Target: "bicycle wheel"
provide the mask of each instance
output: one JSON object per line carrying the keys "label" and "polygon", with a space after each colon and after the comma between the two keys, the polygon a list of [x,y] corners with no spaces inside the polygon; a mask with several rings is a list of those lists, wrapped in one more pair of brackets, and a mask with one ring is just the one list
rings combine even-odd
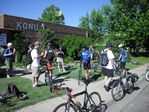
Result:
{"label": "bicycle wheel", "polygon": [[48,85],[49,85],[50,79],[49,75],[46,71],[45,76],[45,84]]}
{"label": "bicycle wheel", "polygon": [[111,93],[113,100],[117,101],[121,100],[124,96],[125,95],[124,90],[123,83],[122,82],[118,80],[119,81],[114,82],[111,90]]}
{"label": "bicycle wheel", "polygon": [[149,71],[147,72],[146,73],[146,80],[149,81]]}
{"label": "bicycle wheel", "polygon": [[70,104],[70,109],[68,110],[66,110],[67,103],[63,103],[59,105],[54,109],[54,111],[52,112],[77,112],[77,110],[74,106]]}
{"label": "bicycle wheel", "polygon": [[101,112],[101,95],[100,97],[99,93],[95,92],[92,92],[89,96],[87,100],[87,109],[88,111],[86,112]]}

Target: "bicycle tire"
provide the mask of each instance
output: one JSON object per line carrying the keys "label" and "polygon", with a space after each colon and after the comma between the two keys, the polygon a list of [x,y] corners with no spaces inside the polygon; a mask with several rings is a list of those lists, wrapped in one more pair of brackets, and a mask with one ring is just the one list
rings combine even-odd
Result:
{"label": "bicycle tire", "polygon": [[48,85],[49,85],[50,77],[49,79],[49,74],[47,73],[45,73],[45,84]]}
{"label": "bicycle tire", "polygon": [[[67,103],[63,103],[59,105],[52,111],[55,112],[66,112],[65,108],[66,108]],[[70,105],[70,109],[72,109],[67,111],[68,112],[77,112],[77,110],[71,103]],[[62,109],[63,109],[63,110],[62,111]]]}
{"label": "bicycle tire", "polygon": [[[117,80],[119,81],[114,82],[112,86],[111,93],[113,100],[118,101],[120,100],[125,96],[124,87],[121,81]],[[116,96],[117,94],[118,96],[119,97]],[[121,95],[120,93],[121,91]]]}
{"label": "bicycle tire", "polygon": [[92,92],[89,96],[87,100],[87,109],[88,111],[86,112],[101,112],[101,103],[102,103],[100,94],[97,92]]}
{"label": "bicycle tire", "polygon": [[147,81],[149,81],[149,71],[147,71],[145,75]]}

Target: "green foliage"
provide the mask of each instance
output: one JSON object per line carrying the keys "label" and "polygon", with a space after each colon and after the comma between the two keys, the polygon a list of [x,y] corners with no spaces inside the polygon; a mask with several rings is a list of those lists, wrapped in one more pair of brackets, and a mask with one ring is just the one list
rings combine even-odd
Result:
{"label": "green foliage", "polygon": [[66,36],[61,40],[58,42],[61,43],[66,50],[66,55],[72,57],[73,57],[76,50],[79,51],[82,45],[85,45],[89,47],[92,43],[92,39],[90,38],[83,37],[77,36],[67,35],[69,36]]}
{"label": "green foliage", "polygon": [[46,22],[56,23],[60,24],[64,24],[64,15],[59,13],[61,13],[61,12],[59,8],[54,5],[52,5],[44,9],[43,14],[42,12],[41,18],[38,19]]}
{"label": "green foliage", "polygon": [[21,63],[24,52],[25,52],[26,42],[24,38],[25,37],[22,37],[20,33],[16,33],[15,35],[14,33],[13,42],[12,40],[13,45],[16,50],[16,52],[17,62]]}
{"label": "green foliage", "polygon": [[90,16],[87,12],[85,17],[81,17],[80,19],[81,23],[79,25],[80,28],[90,29]]}
{"label": "green foliage", "polygon": [[133,47],[135,52],[137,52],[139,51],[135,49],[140,49],[144,42],[145,38],[149,36],[148,29],[149,31],[149,22],[148,20],[149,16],[148,11],[149,13],[148,7],[149,9],[149,1],[147,0],[111,0],[112,1],[113,9],[111,15],[109,15],[109,30],[110,28],[111,32],[115,32],[117,34],[125,34],[125,36],[120,36],[122,35],[118,36],[120,37],[114,36],[115,38],[113,39],[124,41],[129,47]]}
{"label": "green foliage", "polygon": [[51,30],[47,28],[45,29],[40,30],[41,36],[41,48],[40,46],[41,50],[44,50],[48,42],[49,42],[53,39],[55,32],[56,31]]}

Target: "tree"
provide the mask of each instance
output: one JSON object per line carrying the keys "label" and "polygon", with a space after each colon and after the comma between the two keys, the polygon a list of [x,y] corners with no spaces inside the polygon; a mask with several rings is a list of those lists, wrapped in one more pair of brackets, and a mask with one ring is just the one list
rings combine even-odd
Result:
{"label": "tree", "polygon": [[64,24],[64,16],[60,10],[59,8],[54,5],[52,5],[44,9],[43,14],[42,12],[41,18],[38,19],[46,22],[56,23],[60,24]]}
{"label": "tree", "polygon": [[12,42],[14,47],[16,50],[16,61],[20,63],[22,62],[23,55],[25,52],[26,42],[23,37],[22,37],[20,33],[15,33],[14,36],[14,38]]}
{"label": "tree", "polygon": [[80,27],[81,28],[85,28],[93,31],[93,38],[95,39],[99,38],[103,35],[104,31],[103,22],[103,18],[102,14],[100,10],[92,9],[94,10],[92,10],[90,15],[87,13],[85,17],[82,16],[80,20],[79,28]]}
{"label": "tree", "polygon": [[80,19],[81,23],[79,25],[80,28],[84,28],[89,30],[90,28],[90,16],[87,12],[84,18],[83,15]]}
{"label": "tree", "polygon": [[55,32],[54,31],[47,28],[45,29],[40,30],[41,36],[41,50],[44,50],[47,44],[47,43],[51,42],[52,38],[53,39]]}
{"label": "tree", "polygon": [[118,38],[118,40],[121,40],[122,43],[124,41],[130,47],[134,48],[134,50],[137,54],[139,50],[139,48],[141,48],[144,42],[145,38],[149,37],[149,32],[148,34],[149,28],[149,20],[148,22],[149,14],[149,1],[147,0],[111,0],[113,6],[112,11],[112,12],[109,16],[109,28],[111,32],[111,33],[115,32],[115,34],[125,34],[125,36],[118,36],[120,37],[114,36],[114,39]]}

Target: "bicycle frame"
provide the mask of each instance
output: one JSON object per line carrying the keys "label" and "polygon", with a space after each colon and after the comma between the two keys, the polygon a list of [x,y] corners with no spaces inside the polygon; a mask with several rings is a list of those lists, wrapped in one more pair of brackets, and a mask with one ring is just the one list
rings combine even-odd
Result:
{"label": "bicycle frame", "polygon": [[[69,112],[70,108],[70,105],[72,105],[76,108],[77,112],[82,112],[82,109],[87,110],[87,99],[91,105],[91,103],[92,101],[95,105],[95,103],[92,99],[91,97],[90,99],[90,96],[87,91],[87,85],[86,83],[85,90],[84,91],[77,93],[73,95],[72,96],[68,95],[68,99],[66,103],[66,107],[65,112]],[[84,95],[84,98],[83,107],[81,107],[77,106],[75,102],[71,99],[74,98],[78,96],[81,96],[79,95]]]}

